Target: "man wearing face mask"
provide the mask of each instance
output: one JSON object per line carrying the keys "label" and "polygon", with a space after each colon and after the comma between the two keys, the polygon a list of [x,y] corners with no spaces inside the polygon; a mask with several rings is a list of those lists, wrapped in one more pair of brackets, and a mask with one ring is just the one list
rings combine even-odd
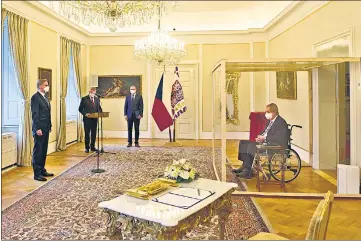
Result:
{"label": "man wearing face mask", "polygon": [[125,101],[124,110],[124,117],[128,124],[128,143],[127,147],[131,147],[132,145],[132,134],[133,124],[134,122],[135,134],[135,146],[140,148],[139,143],[139,131],[140,121],[143,116],[143,100],[141,95],[137,93],[136,92],[136,88],[134,85],[130,87],[130,95],[127,96]]}
{"label": "man wearing face mask", "polygon": [[265,116],[268,120],[265,129],[255,138],[256,143],[251,141],[240,141],[239,146],[239,152],[238,159],[243,161],[243,167],[238,169],[234,170],[239,177],[248,178],[248,179],[252,177],[252,167],[253,161],[256,151],[256,147],[257,143],[264,143],[268,143],[270,145],[279,145],[287,149],[289,136],[288,131],[288,127],[287,123],[279,114],[277,105],[273,103],[266,106],[266,111]]}
{"label": "man wearing face mask", "polygon": [[[85,140],[85,152],[89,154],[89,149],[92,151],[97,151],[99,150],[95,148],[95,142],[96,138],[97,128],[98,119],[94,118],[88,118],[88,116],[92,113],[101,112],[102,110],[99,99],[96,95],[96,88],[92,87],[89,91],[89,95],[82,97],[79,107],[79,111],[83,116]],[[91,142],[90,139],[90,133],[91,135]]]}
{"label": "man wearing face mask", "polygon": [[34,145],[32,157],[32,163],[34,174],[34,179],[40,181],[44,181],[48,180],[44,177],[50,177],[55,175],[51,173],[48,173],[45,167],[45,165],[48,147],[49,134],[51,131],[52,126],[51,119],[51,107],[49,99],[45,95],[49,90],[49,85],[47,79],[39,79],[37,82],[37,87],[38,91],[32,96],[31,101],[32,123],[32,132],[34,139]]}

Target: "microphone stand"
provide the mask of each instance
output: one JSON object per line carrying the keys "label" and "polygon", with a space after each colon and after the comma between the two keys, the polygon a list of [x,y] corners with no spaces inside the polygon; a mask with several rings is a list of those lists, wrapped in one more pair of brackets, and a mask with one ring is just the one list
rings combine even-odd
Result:
{"label": "microphone stand", "polygon": [[[101,121],[100,123],[101,127],[101,149],[98,149],[100,153],[106,153],[115,154],[117,153],[109,152],[104,151],[103,146],[103,120],[102,116],[103,118],[103,113],[102,109],[103,108],[98,108],[98,111],[101,111],[98,113],[101,113],[101,117],[100,115]],[[98,95],[97,94],[99,101],[99,103],[100,107],[102,106],[102,102],[101,102],[100,98],[102,98],[102,96]]]}
{"label": "microphone stand", "polygon": [[104,169],[100,169],[99,166],[100,151],[99,150],[99,130],[100,132],[99,117],[100,103],[100,99],[98,98],[99,100],[97,112],[98,113],[97,118],[97,130],[98,134],[97,132],[98,137],[97,144],[98,148],[97,155],[97,167],[96,169],[92,169],[91,172],[96,173],[102,173],[106,171]]}

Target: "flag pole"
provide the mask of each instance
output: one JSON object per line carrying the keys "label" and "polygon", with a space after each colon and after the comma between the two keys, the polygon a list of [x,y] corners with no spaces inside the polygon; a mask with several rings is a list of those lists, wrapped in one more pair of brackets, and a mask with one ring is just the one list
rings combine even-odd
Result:
{"label": "flag pole", "polygon": [[174,125],[173,130],[173,142],[175,142],[175,128],[176,124],[175,126],[176,123],[174,118],[173,121],[173,127]]}
{"label": "flag pole", "polygon": [[[170,142],[172,142],[171,131],[170,125],[168,128],[169,130],[169,138]],[[163,71],[164,69],[163,74],[165,74],[166,70],[165,63],[163,66]]]}

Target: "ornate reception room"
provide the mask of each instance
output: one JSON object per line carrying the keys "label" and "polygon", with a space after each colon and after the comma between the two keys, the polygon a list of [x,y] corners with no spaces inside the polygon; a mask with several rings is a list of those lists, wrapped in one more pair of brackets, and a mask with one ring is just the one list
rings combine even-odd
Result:
{"label": "ornate reception room", "polygon": [[361,40],[360,1],[73,1],[2,1],[1,58],[1,167],[1,237],[5,240],[279,240],[361,240]]}

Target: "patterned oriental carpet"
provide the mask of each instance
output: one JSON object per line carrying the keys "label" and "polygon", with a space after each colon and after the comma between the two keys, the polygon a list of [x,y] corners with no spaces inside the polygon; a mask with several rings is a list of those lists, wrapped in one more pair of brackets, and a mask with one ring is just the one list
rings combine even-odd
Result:
{"label": "patterned oriental carpet", "polygon": [[[213,169],[211,165],[212,149],[200,147],[178,148],[168,148],[146,147],[138,149],[125,148],[113,145],[108,145],[105,150],[116,152],[116,155],[108,154],[103,154],[100,167],[106,170],[106,173],[96,174],[89,171],[96,167],[96,156],[91,156],[45,184],[3,211],[2,216],[2,239],[13,239],[18,240],[22,239],[61,240],[67,239],[76,240],[90,239],[95,240],[109,239],[106,235],[106,230],[105,226],[107,215],[97,206],[99,202],[112,199],[120,195],[127,189],[140,186],[154,180],[158,175],[163,173],[164,169],[173,159],[177,160],[183,158],[189,159],[192,164],[199,172],[201,177],[215,179]],[[226,225],[226,232],[225,237],[230,240],[245,239],[260,232],[269,232],[260,214],[250,198],[233,197],[233,211]],[[193,240],[208,239],[218,240],[218,221],[216,216],[207,226],[200,226],[189,233],[183,239]],[[229,181],[237,182],[233,175],[229,175]],[[129,240],[133,237],[124,236]]]}

